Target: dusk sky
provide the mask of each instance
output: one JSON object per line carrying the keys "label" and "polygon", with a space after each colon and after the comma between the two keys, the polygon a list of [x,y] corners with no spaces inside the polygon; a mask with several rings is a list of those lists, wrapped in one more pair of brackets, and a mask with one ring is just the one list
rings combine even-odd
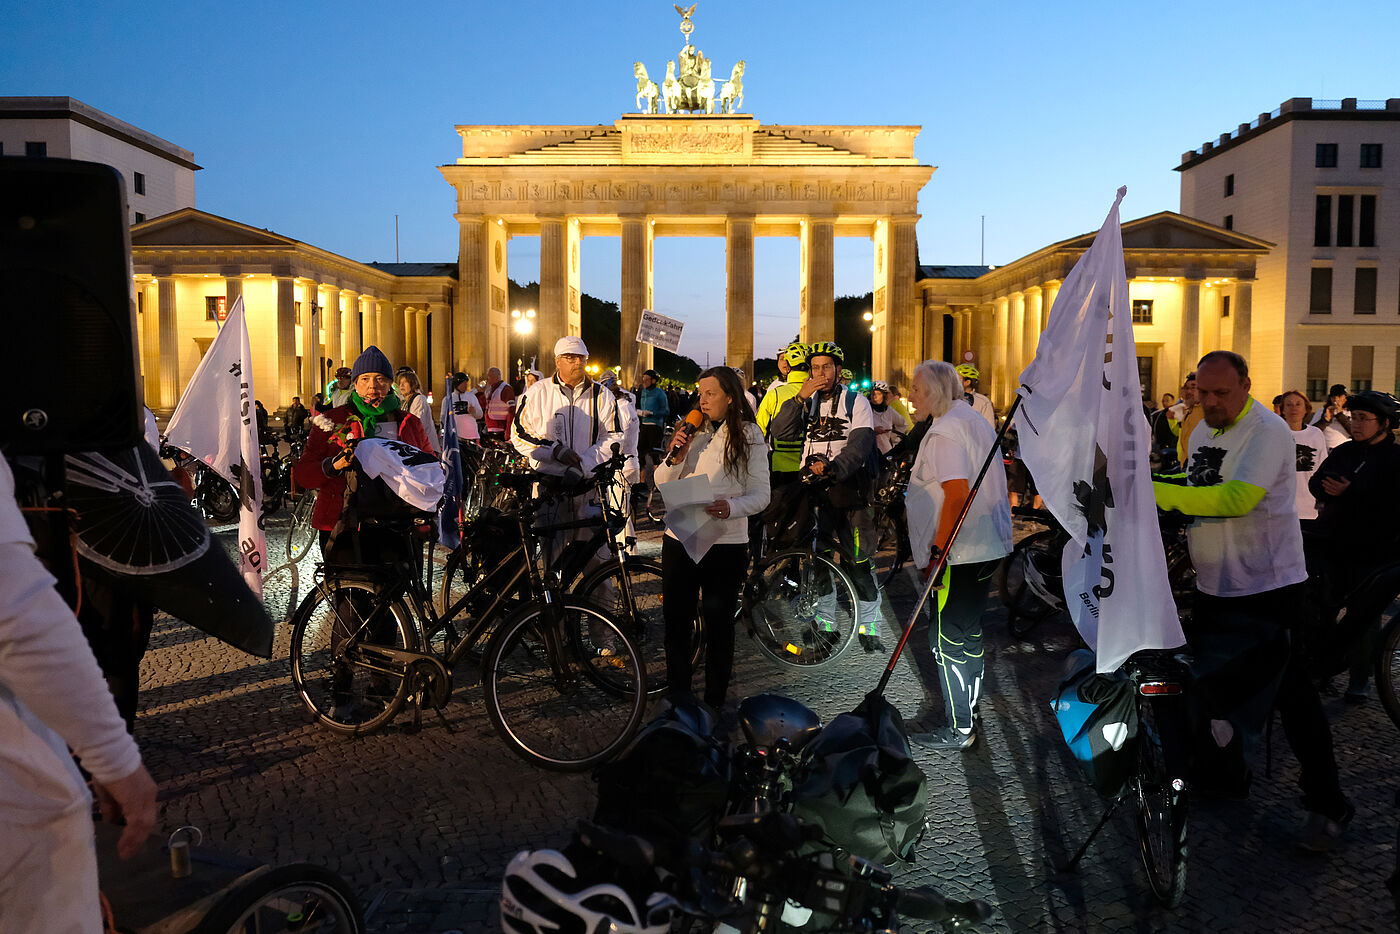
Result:
{"label": "dusk sky", "polygon": [[[739,58],[747,62],[744,111],[769,124],[921,124],[915,154],[937,170],[921,194],[918,245],[922,263],[979,263],[979,223],[986,217],[986,263],[1001,264],[1100,224],[1120,183],[1128,186],[1124,220],[1179,207],[1179,155],[1294,97],[1382,99],[1400,95],[1395,48],[1400,4],[1371,2],[1277,3],[768,3],[698,0],[693,41],[724,75]],[[670,0],[580,3],[366,2],[121,3],[56,1],[7,5],[0,17],[0,95],[69,95],[194,152],[199,208],[364,261],[395,259],[395,215],[399,215],[399,254],[404,261],[456,261],[453,191],[436,169],[461,155],[455,124],[609,124],[634,106],[633,62],[641,59],[658,79],[683,42]],[[724,242],[713,238],[657,240],[655,309],[688,321],[681,351],[704,363],[723,354]],[[798,241],[762,238],[756,242],[756,356],[767,355],[797,331]],[[618,240],[590,237],[583,245],[583,289],[609,301],[619,298]],[[836,294],[870,290],[873,245],[868,240],[837,238]],[[538,276],[538,239],[513,239],[509,259],[512,277],[525,283]]]}

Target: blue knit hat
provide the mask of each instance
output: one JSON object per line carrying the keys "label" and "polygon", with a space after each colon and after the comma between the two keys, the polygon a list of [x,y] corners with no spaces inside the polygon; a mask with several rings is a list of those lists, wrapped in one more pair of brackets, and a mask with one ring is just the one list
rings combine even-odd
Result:
{"label": "blue knit hat", "polygon": [[355,361],[351,374],[352,380],[357,380],[360,375],[368,373],[379,373],[389,380],[393,381],[393,369],[387,357],[377,346],[371,345],[364,350]]}

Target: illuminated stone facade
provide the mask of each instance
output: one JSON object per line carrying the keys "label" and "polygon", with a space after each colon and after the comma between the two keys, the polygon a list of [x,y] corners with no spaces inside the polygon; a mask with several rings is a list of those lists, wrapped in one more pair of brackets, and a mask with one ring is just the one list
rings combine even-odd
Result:
{"label": "illuminated stone facade", "polygon": [[458,126],[463,156],[439,169],[456,191],[461,286],[454,311],[454,352],[473,370],[508,359],[509,311],[506,306],[509,239],[518,235],[540,236],[540,306],[536,333],[541,369],[550,370],[552,344],[561,335],[579,333],[579,243],[587,236],[621,236],[622,361],[628,378],[650,362],[648,350],[632,341],[643,309],[652,307],[652,243],[656,236],[723,236],[726,241],[726,362],[753,372],[753,239],[764,235],[800,238],[800,332],[804,340],[834,337],[833,236],[860,236],[874,239],[874,376],[904,378],[921,358],[914,280],[918,196],[934,169],[917,163],[912,150],[918,126],[765,126],[747,115],[626,115],[608,126]]}

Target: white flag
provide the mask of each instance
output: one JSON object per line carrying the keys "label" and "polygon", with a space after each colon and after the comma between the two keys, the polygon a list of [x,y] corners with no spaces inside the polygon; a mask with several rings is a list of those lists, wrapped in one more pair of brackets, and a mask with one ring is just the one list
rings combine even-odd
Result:
{"label": "white flag", "polygon": [[167,428],[167,442],[200,460],[235,487],[240,496],[239,541],[240,570],[249,587],[260,597],[267,553],[265,533],[261,525],[262,494],[261,479],[261,450],[257,431],[249,338],[245,319],[243,299],[239,296],[229,311],[226,320],[190,380]]}
{"label": "white flag", "polygon": [[1118,209],[1127,188],[1122,187],[1094,243],[1075,265],[1056,297],[1033,361],[1021,375],[1021,405],[1017,416],[1019,451],[1046,505],[1072,537],[1062,557],[1065,598],[1074,623],[1096,655],[1098,672],[1112,671],[1137,650],[1180,646],[1185,642],[1171,594],[1148,466],[1150,435],[1142,407]]}

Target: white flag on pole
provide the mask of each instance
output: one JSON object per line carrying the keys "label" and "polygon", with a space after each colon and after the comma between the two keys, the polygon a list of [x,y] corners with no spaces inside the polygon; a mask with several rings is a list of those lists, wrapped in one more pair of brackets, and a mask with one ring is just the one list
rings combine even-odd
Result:
{"label": "white flag on pole", "polygon": [[1070,272],[1057,295],[1034,359],[1021,375],[1018,439],[1020,452],[1048,509],[1071,535],[1062,557],[1065,598],[1075,626],[1096,655],[1098,672],[1112,671],[1137,650],[1180,646],[1185,642],[1170,590],[1148,466],[1150,436],[1143,412],[1122,245],[1119,206],[1127,187],[1121,189],[1093,244]]}
{"label": "white flag on pole", "polygon": [[261,483],[261,452],[256,425],[250,347],[242,296],[238,297],[183,393],[167,429],[167,442],[197,458],[232,485],[240,497],[239,538],[239,568],[249,587],[260,596],[267,554],[265,533],[260,522],[263,497]]}

